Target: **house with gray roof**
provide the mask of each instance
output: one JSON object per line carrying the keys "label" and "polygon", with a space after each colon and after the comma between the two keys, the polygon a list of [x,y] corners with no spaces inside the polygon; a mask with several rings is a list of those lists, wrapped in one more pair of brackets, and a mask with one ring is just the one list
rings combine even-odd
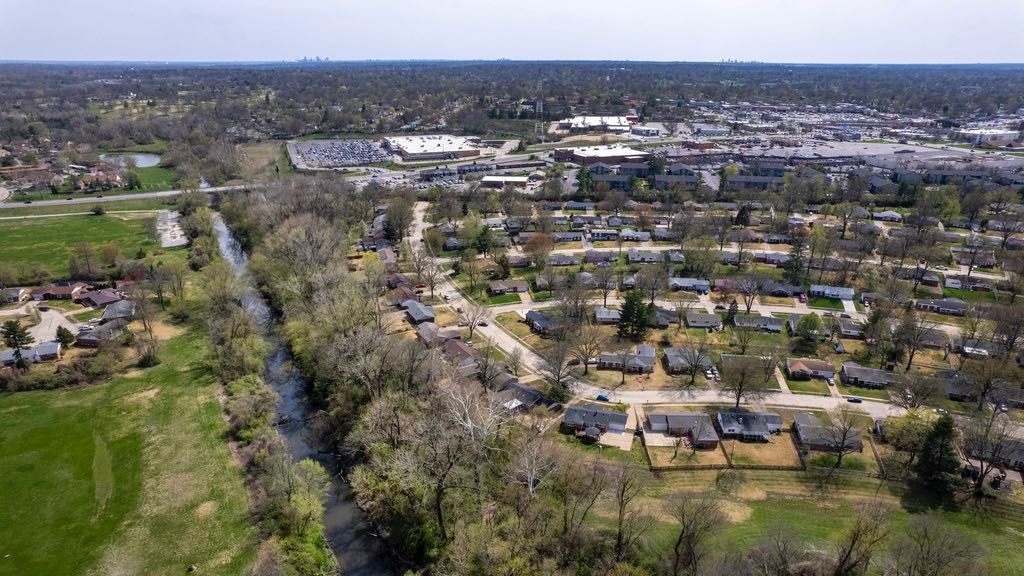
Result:
{"label": "house with gray roof", "polygon": [[844,432],[827,425],[814,415],[807,412],[799,412],[794,417],[793,429],[800,444],[809,450],[832,452],[847,451],[851,450],[862,451],[863,447],[860,431],[856,429]]}
{"label": "house with gray roof", "polygon": [[705,413],[675,412],[647,412],[648,424],[652,432],[658,432],[679,437],[686,437],[697,449],[712,449],[717,448],[720,438],[709,415]]}
{"label": "house with gray roof", "polygon": [[597,324],[616,325],[621,321],[621,313],[617,310],[609,309],[605,307],[599,307],[595,309],[595,321]]}
{"label": "house with gray roof", "polygon": [[416,300],[407,300],[401,303],[401,307],[405,310],[411,323],[415,324],[419,324],[423,322],[433,322],[435,318],[434,312],[432,306],[426,305]]}
{"label": "house with gray roof", "polygon": [[683,346],[679,347],[670,347],[664,349],[664,361],[666,372],[673,374],[687,373],[694,363],[698,363],[701,370],[710,369],[713,365],[710,358],[707,354],[700,354],[690,347]]}
{"label": "house with gray roof", "polygon": [[641,345],[636,347],[635,352],[631,353],[603,353],[598,356],[598,368],[604,369],[619,370],[628,373],[653,373],[656,360],[656,352],[653,346]]}
{"label": "house with gray roof", "polygon": [[83,327],[76,336],[75,344],[80,347],[92,348],[96,348],[106,342],[111,342],[117,338],[122,334],[129,323],[129,319],[125,318],[117,318],[103,323],[95,327]]}
{"label": "house with gray roof", "polygon": [[661,252],[653,251],[644,251],[633,248],[630,248],[627,253],[627,260],[629,264],[652,263],[660,263],[664,261],[664,257]]}
{"label": "house with gray roof", "polygon": [[[592,404],[581,404],[567,407],[563,416],[561,425],[562,429],[570,433],[578,433],[582,432],[595,437],[600,434],[608,432],[615,433],[624,433],[628,418],[626,413],[610,410]],[[594,429],[596,434],[587,433],[587,429]]]}
{"label": "house with gray roof", "polygon": [[740,409],[731,409],[718,412],[716,418],[721,436],[727,438],[735,438],[746,441],[769,442],[771,434],[779,434],[782,430],[782,417],[776,413],[761,413]]}
{"label": "house with gray roof", "polygon": [[762,316],[758,314],[737,314],[734,318],[734,325],[741,328],[747,328],[760,331],[775,333],[781,333],[784,323],[782,319],[771,316]]}
{"label": "house with gray roof", "polygon": [[883,389],[888,387],[898,381],[899,377],[894,373],[882,370],[865,367],[853,362],[844,362],[841,367],[840,376],[843,383],[848,386],[857,386],[878,389]]}
{"label": "house with gray roof", "polygon": [[621,231],[620,236],[623,241],[630,242],[647,242],[651,240],[651,233],[644,231],[637,231],[627,228],[623,228]]}
{"label": "house with gray roof", "polygon": [[131,300],[120,300],[106,306],[100,320],[101,325],[112,321],[121,319],[130,320],[134,317],[135,311],[135,303]]}
{"label": "house with gray roof", "polygon": [[844,300],[853,300],[855,292],[853,288],[834,286],[812,284],[810,287],[810,296],[819,296]]}
{"label": "house with gray roof", "polygon": [[915,306],[916,309],[947,315],[963,316],[966,312],[967,304],[965,301],[955,298],[943,298],[941,299],[920,299],[916,301]]}
{"label": "house with gray roof", "polygon": [[671,290],[676,291],[680,290],[698,293],[699,294],[707,294],[710,290],[711,285],[708,280],[693,278],[670,277],[668,280],[668,286]]}
{"label": "house with gray roof", "polygon": [[571,266],[579,264],[579,256],[572,254],[565,254],[555,253],[549,255],[547,261],[548,265],[553,266]]}
{"label": "house with gray roof", "polygon": [[722,317],[717,314],[694,311],[688,311],[686,314],[686,326],[692,328],[711,328],[717,330],[721,330],[723,323]]}

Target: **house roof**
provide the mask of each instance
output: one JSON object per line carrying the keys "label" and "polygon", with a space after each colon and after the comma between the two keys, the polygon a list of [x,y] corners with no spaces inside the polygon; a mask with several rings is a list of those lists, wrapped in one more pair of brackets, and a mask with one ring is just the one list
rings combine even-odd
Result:
{"label": "house roof", "polygon": [[106,322],[117,319],[125,319],[130,318],[134,315],[135,309],[135,303],[130,300],[120,300],[109,305],[105,308],[100,322]]}
{"label": "house roof", "polygon": [[810,358],[787,358],[787,371],[791,373],[805,372],[809,373],[820,372],[835,372],[835,368],[832,363],[822,360]]}
{"label": "house roof", "polygon": [[[664,349],[664,356],[666,361],[670,367],[677,367],[684,368],[689,366],[696,355],[690,347],[680,346],[682,347],[670,347]],[[705,353],[699,360],[702,368],[709,368],[713,365],[710,359]]]}
{"label": "house roof", "polygon": [[424,304],[416,300],[407,300],[401,303],[401,305],[408,313],[413,320],[418,322],[428,320],[433,320],[435,316],[432,307]]}
{"label": "house roof", "polygon": [[718,422],[723,432],[737,434],[767,436],[774,429],[782,429],[782,417],[775,413],[760,413],[734,409],[719,411],[717,415]]}
{"label": "house roof", "polygon": [[844,362],[842,365],[842,371],[847,375],[858,380],[869,382],[890,383],[897,381],[897,375],[883,370],[870,368],[862,366],[854,362]]}
{"label": "house roof", "polygon": [[862,447],[861,434],[855,430],[850,434],[844,435],[832,430],[813,414],[805,412],[801,412],[794,415],[794,425],[800,438],[803,443],[819,446],[838,448],[838,444],[843,443],[846,448],[858,449]]}
{"label": "house roof", "polygon": [[624,427],[628,421],[628,417],[626,413],[608,410],[589,404],[581,404],[566,408],[563,418],[564,422],[571,425],[584,427],[599,426],[609,427],[610,424],[618,424]]}
{"label": "house roof", "polygon": [[720,439],[709,415],[705,413],[665,412],[651,412],[646,415],[652,424],[663,421],[669,429],[682,430],[690,434],[695,442],[716,442]]}
{"label": "house roof", "polygon": [[599,307],[595,309],[595,318],[599,320],[603,319],[606,320],[617,320],[621,319],[621,315],[620,311],[616,310],[609,309],[604,307]]}

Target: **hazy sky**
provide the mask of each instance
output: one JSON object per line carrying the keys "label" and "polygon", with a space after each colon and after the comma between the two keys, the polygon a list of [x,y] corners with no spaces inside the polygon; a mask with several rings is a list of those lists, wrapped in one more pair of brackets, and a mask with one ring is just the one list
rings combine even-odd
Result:
{"label": "hazy sky", "polygon": [[980,62],[1024,62],[1024,0],[635,0],[630,2],[602,0],[375,0],[0,0],[0,60],[26,60],[249,61],[288,60],[317,55],[337,60],[386,59],[588,59],[719,61],[729,59],[775,62],[967,63]]}

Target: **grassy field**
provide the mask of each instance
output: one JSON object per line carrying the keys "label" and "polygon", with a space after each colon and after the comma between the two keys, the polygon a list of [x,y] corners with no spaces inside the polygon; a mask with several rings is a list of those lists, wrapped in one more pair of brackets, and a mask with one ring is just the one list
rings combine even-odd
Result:
{"label": "grassy field", "polygon": [[49,188],[20,191],[11,195],[7,202],[12,203],[22,203],[26,201],[37,201],[58,200],[83,198],[114,195],[128,195],[148,192],[174,190],[177,180],[177,173],[171,168],[156,166],[145,168],[135,168],[136,173],[140,176],[141,188],[137,189],[115,188],[110,190],[94,192],[77,191],[68,193],[53,194]]}
{"label": "grassy field", "polygon": [[4,221],[0,227],[0,246],[4,246],[3,260],[14,263],[46,266],[51,273],[58,277],[66,276],[68,272],[68,260],[77,243],[87,241],[97,247],[109,243],[119,246],[125,258],[132,258],[141,247],[149,254],[157,253],[185,255],[185,249],[161,249],[158,242],[149,237],[146,225],[154,216],[115,215],[93,216],[72,216],[11,221]]}
{"label": "grassy field", "polygon": [[4,424],[0,429],[0,469],[4,470],[4,497],[0,503],[0,517],[18,520],[0,522],[0,540],[3,544],[0,574],[183,574],[188,564],[197,564],[204,574],[242,574],[253,559],[257,535],[251,524],[243,475],[230,456],[225,439],[227,431],[216,396],[219,388],[201,365],[204,348],[203,333],[191,332],[167,342],[161,366],[131,373],[104,384],[76,390],[28,392],[0,396]]}
{"label": "grassy field", "polygon": [[174,189],[177,179],[177,175],[174,169],[157,166],[145,168],[138,168],[135,170],[139,176],[143,188],[137,192],[147,192],[169,190]]}
{"label": "grassy field", "polygon": [[[29,205],[7,208],[0,210],[0,218],[40,215],[83,213],[91,212],[92,205],[86,204],[68,204],[63,205],[33,206]],[[168,204],[168,200],[173,202],[173,198],[142,198],[137,199],[100,203],[107,212],[128,211],[141,211],[167,209],[171,208],[173,204]]]}

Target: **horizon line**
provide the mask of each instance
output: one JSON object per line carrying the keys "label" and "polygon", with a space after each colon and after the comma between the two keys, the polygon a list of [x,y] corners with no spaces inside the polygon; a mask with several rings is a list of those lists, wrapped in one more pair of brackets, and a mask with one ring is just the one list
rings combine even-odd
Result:
{"label": "horizon line", "polygon": [[800,66],[1024,66],[1024,61],[928,62],[818,62],[808,61],[802,62],[726,59],[714,61],[708,60],[665,60],[603,59],[524,59],[502,58],[376,58],[354,59],[325,59],[317,60],[315,55],[310,59],[242,60],[197,60],[181,59],[120,60],[102,59],[95,60],[83,59],[0,59],[0,64],[65,65],[216,65],[316,64],[412,63],[621,63],[644,64],[709,64],[732,65]]}

